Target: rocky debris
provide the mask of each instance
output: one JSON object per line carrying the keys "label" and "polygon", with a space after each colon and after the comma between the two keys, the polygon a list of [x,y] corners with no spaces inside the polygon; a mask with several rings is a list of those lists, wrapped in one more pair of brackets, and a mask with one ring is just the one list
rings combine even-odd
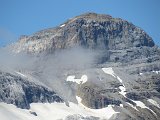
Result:
{"label": "rocky debris", "polygon": [[31,114],[35,116],[37,116],[37,113],[35,112],[30,111],[30,115]]}

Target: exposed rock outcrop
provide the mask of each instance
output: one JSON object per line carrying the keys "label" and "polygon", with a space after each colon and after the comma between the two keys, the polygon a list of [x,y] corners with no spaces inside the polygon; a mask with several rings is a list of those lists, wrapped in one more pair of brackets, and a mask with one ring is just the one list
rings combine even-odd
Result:
{"label": "exposed rock outcrop", "polygon": [[10,104],[13,104],[20,108],[30,108],[30,103],[35,103],[40,102],[44,103],[47,102],[51,103],[52,102],[63,102],[63,101],[54,91],[50,90],[44,86],[38,85],[32,82],[30,82],[19,76],[18,76],[8,73],[0,71],[0,101],[3,102]]}
{"label": "exposed rock outcrop", "polygon": [[92,13],[89,13],[81,15],[69,20],[60,26],[55,28],[46,29],[36,33],[30,36],[24,36],[20,38],[19,42],[12,46],[15,48],[13,50],[16,52],[22,52],[22,51],[34,53],[38,53],[46,51],[48,52],[52,52],[58,49],[62,49],[72,47],[78,45],[88,48],[97,49],[118,50],[127,49],[133,47],[138,47],[143,46],[152,47],[155,45],[151,37],[148,36],[143,30],[128,22],[124,20],[118,18],[114,18],[108,15],[104,15]]}

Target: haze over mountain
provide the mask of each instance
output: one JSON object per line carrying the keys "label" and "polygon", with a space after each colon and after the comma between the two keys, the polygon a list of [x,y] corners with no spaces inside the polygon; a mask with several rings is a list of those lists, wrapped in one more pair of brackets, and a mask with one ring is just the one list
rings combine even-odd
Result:
{"label": "haze over mountain", "polygon": [[[116,119],[123,120],[127,119],[138,120],[146,120],[150,119],[154,120],[158,120],[160,116],[160,48],[156,45],[152,39],[144,30],[125,20],[108,15],[92,13],[86,13],[68,20],[59,26],[58,27],[42,30],[29,36],[21,36],[17,42],[10,45],[0,50],[0,69],[0,107],[0,114],[4,120],[11,120],[9,118],[31,120],[29,119],[37,120],[51,120],[49,119],[62,120],[116,120]],[[7,116],[9,110],[11,116]]]}

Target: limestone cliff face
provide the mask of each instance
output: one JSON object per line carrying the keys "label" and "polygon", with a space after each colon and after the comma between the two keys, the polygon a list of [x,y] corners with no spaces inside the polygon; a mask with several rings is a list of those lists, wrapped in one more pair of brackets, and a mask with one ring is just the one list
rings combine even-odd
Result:
{"label": "limestone cliff face", "polygon": [[26,109],[30,108],[30,103],[36,103],[40,102],[44,103],[49,102],[49,103],[54,102],[63,102],[63,100],[53,91],[49,89],[44,86],[36,84],[33,82],[31,82],[24,78],[17,75],[15,75],[12,73],[11,73],[0,71],[0,102],[4,102],[9,104],[13,104],[20,108]]}
{"label": "limestone cliff face", "polygon": [[19,42],[13,45],[15,53],[16,52],[22,52],[22,51],[35,53],[39,53],[45,51],[49,52],[53,52],[57,49],[62,49],[77,46],[77,45],[82,46],[87,48],[98,49],[103,49],[116,50],[127,49],[133,47],[137,47],[144,46],[153,47],[154,45],[152,38],[147,35],[143,30],[128,22],[124,20],[118,18],[114,18],[108,15],[105,15],[93,13],[87,13],[76,17],[69,20],[57,27],[44,30],[41,31],[34,34],[30,36],[22,36],[19,41]]}

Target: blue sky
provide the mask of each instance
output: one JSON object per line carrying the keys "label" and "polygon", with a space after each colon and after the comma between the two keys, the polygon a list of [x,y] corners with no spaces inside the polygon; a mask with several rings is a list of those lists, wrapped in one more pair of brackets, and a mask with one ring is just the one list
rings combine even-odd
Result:
{"label": "blue sky", "polygon": [[3,46],[12,42],[16,41],[20,35],[30,35],[33,33],[43,29],[53,27],[58,25],[62,23],[68,19],[86,12],[94,12],[98,13],[109,14],[114,17],[122,18],[140,27],[148,33],[152,37],[156,44],[160,45],[160,0],[0,0],[0,46]]}

